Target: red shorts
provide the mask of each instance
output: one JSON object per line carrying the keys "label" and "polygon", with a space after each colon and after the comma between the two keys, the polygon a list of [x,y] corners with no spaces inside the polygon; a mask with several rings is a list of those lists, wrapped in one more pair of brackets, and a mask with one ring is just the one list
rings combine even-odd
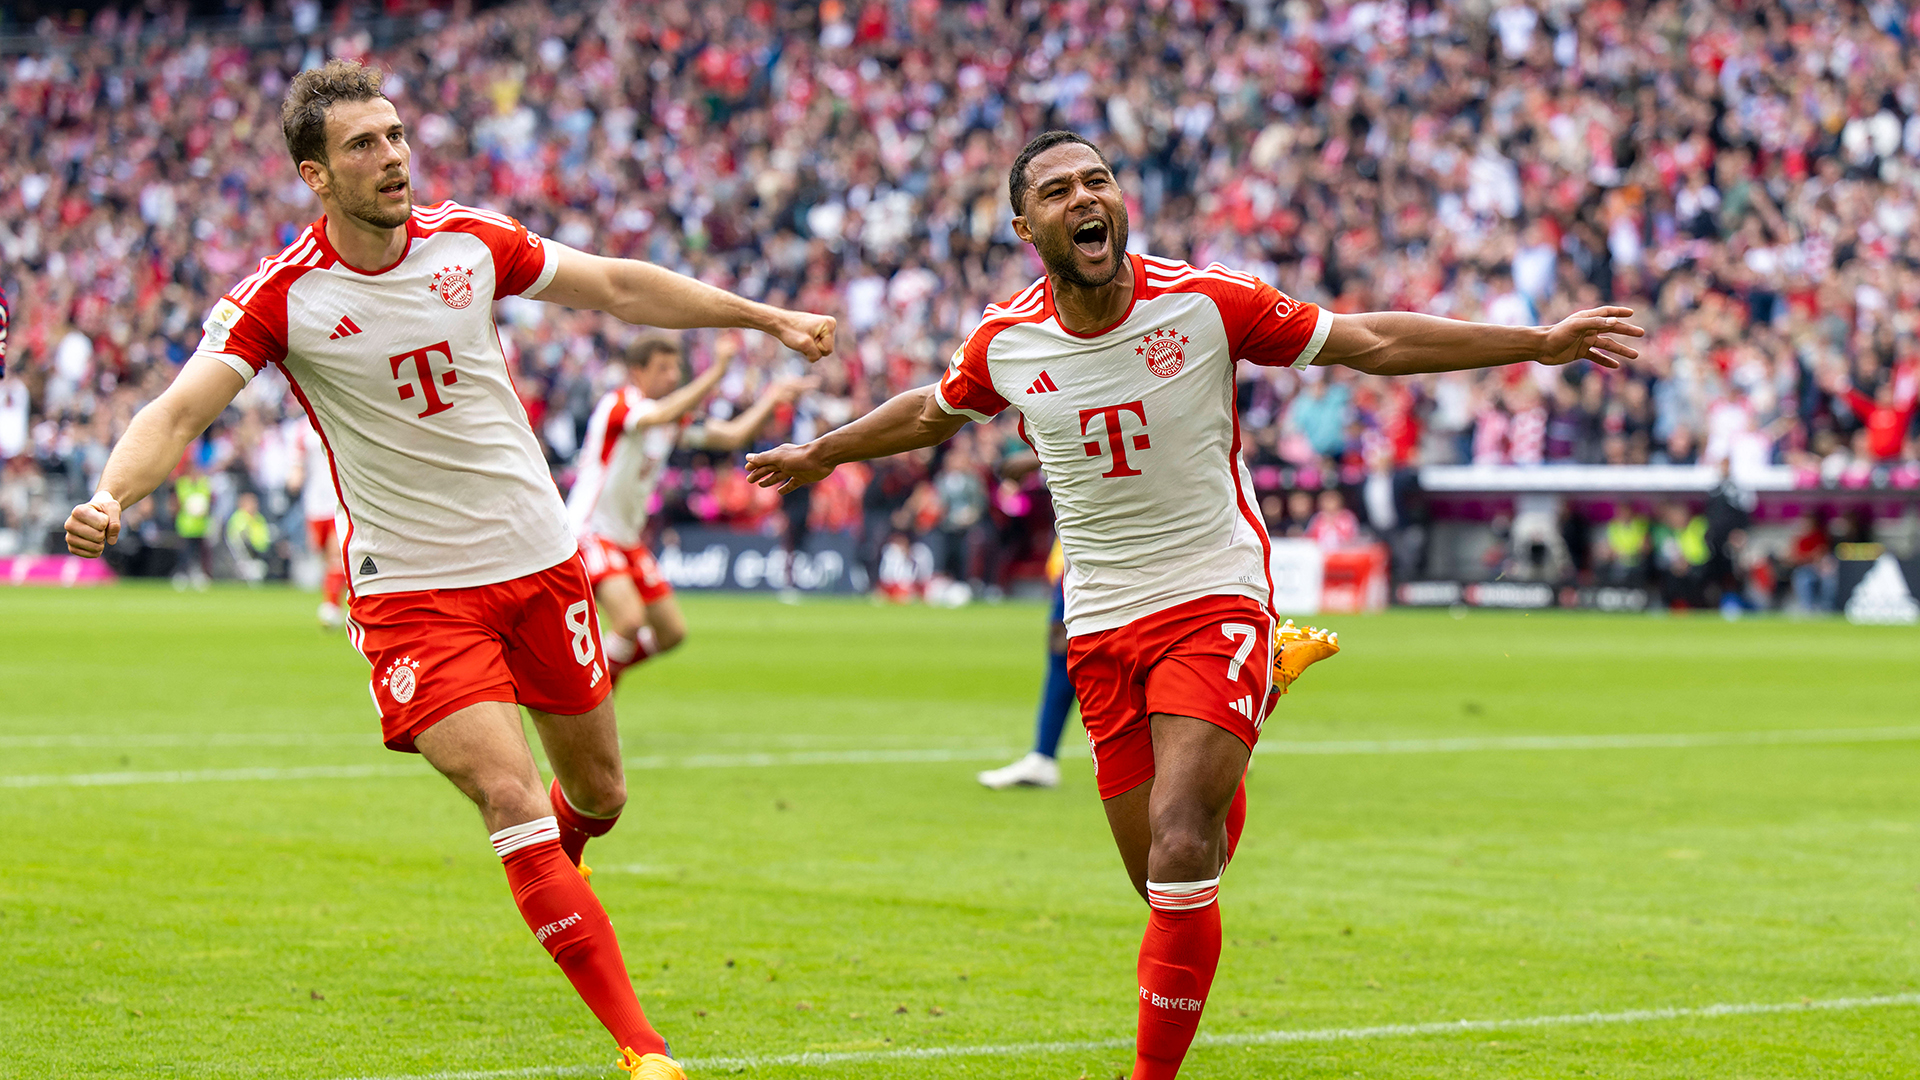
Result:
{"label": "red shorts", "polygon": [[329,543],[336,534],[336,520],[333,516],[323,519],[307,519],[311,552],[324,555],[327,551]]}
{"label": "red shorts", "polygon": [[1272,671],[1272,616],[1255,600],[1239,596],[1205,596],[1147,616],[1121,627],[1068,639],[1069,674],[1090,740],[1100,797],[1104,799],[1126,792],[1155,775],[1149,716],[1158,713],[1195,717],[1230,731],[1252,750],[1265,717]]}
{"label": "red shorts", "polygon": [[637,586],[643,603],[652,604],[673,595],[673,590],[646,547],[623,548],[593,533],[580,537],[579,548],[591,583],[596,586],[608,578],[623,574],[630,576]]}
{"label": "red shorts", "polygon": [[414,737],[457,710],[484,701],[514,702],[542,712],[566,716],[588,713],[603,701],[611,688],[600,653],[600,632],[587,577],[578,557],[547,570],[497,584],[457,589],[420,590],[355,598],[348,623],[350,640],[372,665],[370,689],[389,749],[415,753]]}

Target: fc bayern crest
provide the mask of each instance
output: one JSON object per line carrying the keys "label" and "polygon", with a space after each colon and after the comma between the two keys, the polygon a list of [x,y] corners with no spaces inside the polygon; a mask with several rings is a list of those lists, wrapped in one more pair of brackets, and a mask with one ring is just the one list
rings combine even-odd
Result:
{"label": "fc bayern crest", "polygon": [[1185,360],[1183,347],[1190,339],[1180,334],[1175,328],[1169,327],[1153,331],[1142,338],[1142,345],[1136,348],[1136,355],[1143,355],[1148,368],[1152,373],[1161,378],[1171,378],[1182,370]]}
{"label": "fc bayern crest", "polygon": [[474,292],[470,272],[461,266],[455,265],[436,272],[429,288],[438,295],[448,307],[458,310],[466,308],[472,303]]}
{"label": "fc bayern crest", "polygon": [[389,666],[381,681],[395,702],[405,704],[411,701],[418,687],[418,675],[419,663],[407,655]]}

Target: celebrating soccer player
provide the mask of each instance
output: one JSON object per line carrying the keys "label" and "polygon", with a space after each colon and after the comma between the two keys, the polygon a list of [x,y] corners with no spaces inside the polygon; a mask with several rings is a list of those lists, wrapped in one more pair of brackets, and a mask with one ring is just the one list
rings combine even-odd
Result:
{"label": "celebrating soccer player", "polygon": [[[341,551],[351,599],[348,635],[373,666],[372,690],[389,748],[418,752],[477,804],[526,922],[621,1048],[621,1067],[643,1080],[683,1080],[683,1072],[641,1010],[606,913],[575,866],[585,840],[610,830],[627,800],[616,727],[589,584],[561,502],[508,372],[491,312],[496,298],[521,295],[662,328],[739,327],[762,330],[813,361],[833,350],[834,319],[768,307],[642,262],[596,257],[541,238],[505,215],[446,202],[427,208],[413,205],[406,131],[375,69],[336,60],[294,78],[283,104],[283,132],[301,177],[317,196],[325,214],[220,300],[205,323],[203,341],[167,391],[136,416],[106,464],[98,494],[71,512],[66,528],[70,551],[91,558],[117,539],[123,508],[151,494],[194,440],[256,374],[272,363],[282,370],[325,444],[346,521]],[[528,707],[557,778],[550,790],[542,784],[516,706]]]}
{"label": "celebrating soccer player", "polygon": [[679,645],[686,637],[685,623],[671,587],[642,541],[649,504],[675,447],[731,452],[748,446],[777,408],[813,385],[811,380],[780,379],[739,416],[693,424],[689,415],[716,387],[740,349],[729,335],[718,341],[714,363],[683,387],[680,350],[668,340],[647,337],[631,345],[623,357],[628,383],[603,395],[590,418],[578,476],[567,498],[567,508],[603,621],[602,644],[610,677],[617,679],[628,668]]}
{"label": "celebrating soccer player", "polygon": [[[1234,404],[1234,361],[1278,366],[1344,365],[1375,376],[1435,372],[1534,361],[1557,365],[1585,359],[1610,368],[1637,356],[1618,336],[1643,336],[1624,307],[1577,312],[1553,327],[1490,326],[1397,312],[1339,315],[1290,298],[1248,274],[1127,253],[1128,215],[1119,185],[1103,153],[1078,135],[1056,131],[1035,138],[1015,160],[1008,179],[1014,231],[1039,252],[1047,275],[1004,303],[990,307],[939,383],[900,394],[860,419],[802,446],[787,445],[748,458],[751,478],[786,490],[820,480],[842,463],[928,447],[1013,405],[1044,468],[1068,562],[1065,592],[1069,671],[1093,747],[1098,787],[1127,872],[1151,909],[1138,963],[1138,1029],[1133,1080],[1174,1078],[1197,1027],[1221,951],[1217,887],[1244,820],[1241,784],[1276,681],[1298,675],[1298,663],[1269,664],[1275,633],[1265,527],[1252,499]],[[1330,642],[1302,638],[1304,659],[1331,653]]]}

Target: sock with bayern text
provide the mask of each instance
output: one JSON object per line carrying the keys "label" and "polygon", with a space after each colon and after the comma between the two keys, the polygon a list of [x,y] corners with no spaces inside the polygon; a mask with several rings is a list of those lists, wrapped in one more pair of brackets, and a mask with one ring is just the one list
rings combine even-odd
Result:
{"label": "sock with bayern text", "polygon": [[549,791],[550,801],[558,824],[561,846],[568,859],[577,865],[581,862],[583,850],[588,839],[607,834],[619,820],[619,814],[608,817],[596,817],[584,814],[571,805],[556,777],[551,783]]}
{"label": "sock with bayern text", "polygon": [[502,859],[515,902],[535,936],[551,955],[586,1004],[622,1047],[629,1047],[641,1054],[668,1053],[664,1039],[649,1023],[636,997],[612,926],[601,904],[561,848],[558,822],[551,816],[496,831],[490,839]]}
{"label": "sock with bayern text", "polygon": [[1174,1080],[1196,1032],[1221,952],[1221,925],[1217,899],[1219,877],[1205,881],[1169,883],[1147,882],[1151,913],[1138,960],[1139,1006],[1135,1064],[1131,1080]]}

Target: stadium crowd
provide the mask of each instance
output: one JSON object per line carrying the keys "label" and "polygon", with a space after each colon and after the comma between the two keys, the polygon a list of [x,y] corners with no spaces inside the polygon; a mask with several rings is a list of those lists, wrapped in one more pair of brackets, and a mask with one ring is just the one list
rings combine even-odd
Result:
{"label": "stadium crowd", "polygon": [[[1894,3],[1353,2],[831,0],[806,6],[752,0],[508,6],[429,13],[378,44],[347,6],[281,0],[208,30],[104,11],[83,27],[43,27],[37,46],[0,64],[0,281],[13,301],[11,360],[0,388],[0,547],[43,548],[71,502],[86,497],[115,436],[190,353],[212,302],[316,213],[281,144],[277,107],[290,75],[333,54],[376,61],[409,128],[420,202],[449,198],[496,208],[573,247],[649,259],[758,298],[841,317],[840,354],[820,366],[821,386],[778,417],[767,438],[801,441],[935,375],[983,310],[1039,276],[1039,263],[1011,232],[1005,186],[1010,157],[1034,133],[1067,126],[1102,144],[1128,192],[1134,249],[1245,270],[1339,312],[1390,307],[1523,325],[1608,302],[1635,306],[1651,332],[1630,370],[1520,368],[1399,380],[1242,367],[1239,402],[1250,462],[1270,526],[1336,545],[1403,520],[1406,472],[1423,462],[1788,465],[1842,484],[1920,483],[1920,69],[1912,48],[1920,13]],[[687,453],[663,485],[659,521],[783,532],[854,531],[876,568],[889,544],[916,569],[993,587],[1043,559],[1050,536],[1045,489],[998,468],[1021,444],[1005,422],[973,429],[940,451],[842,470],[809,496],[781,498],[747,484],[735,460]],[[189,533],[274,562],[303,543],[286,484],[299,408],[278,378],[260,378],[183,465],[177,490],[131,515],[125,565],[170,568]],[[503,305],[517,384],[563,488],[589,413],[631,328],[525,300]],[[1634,529],[1597,526],[1569,563],[1603,576],[1681,550],[1701,528],[1685,513]],[[727,416],[795,363],[761,340],[708,407]],[[688,341],[694,367],[711,361],[711,338]]]}

